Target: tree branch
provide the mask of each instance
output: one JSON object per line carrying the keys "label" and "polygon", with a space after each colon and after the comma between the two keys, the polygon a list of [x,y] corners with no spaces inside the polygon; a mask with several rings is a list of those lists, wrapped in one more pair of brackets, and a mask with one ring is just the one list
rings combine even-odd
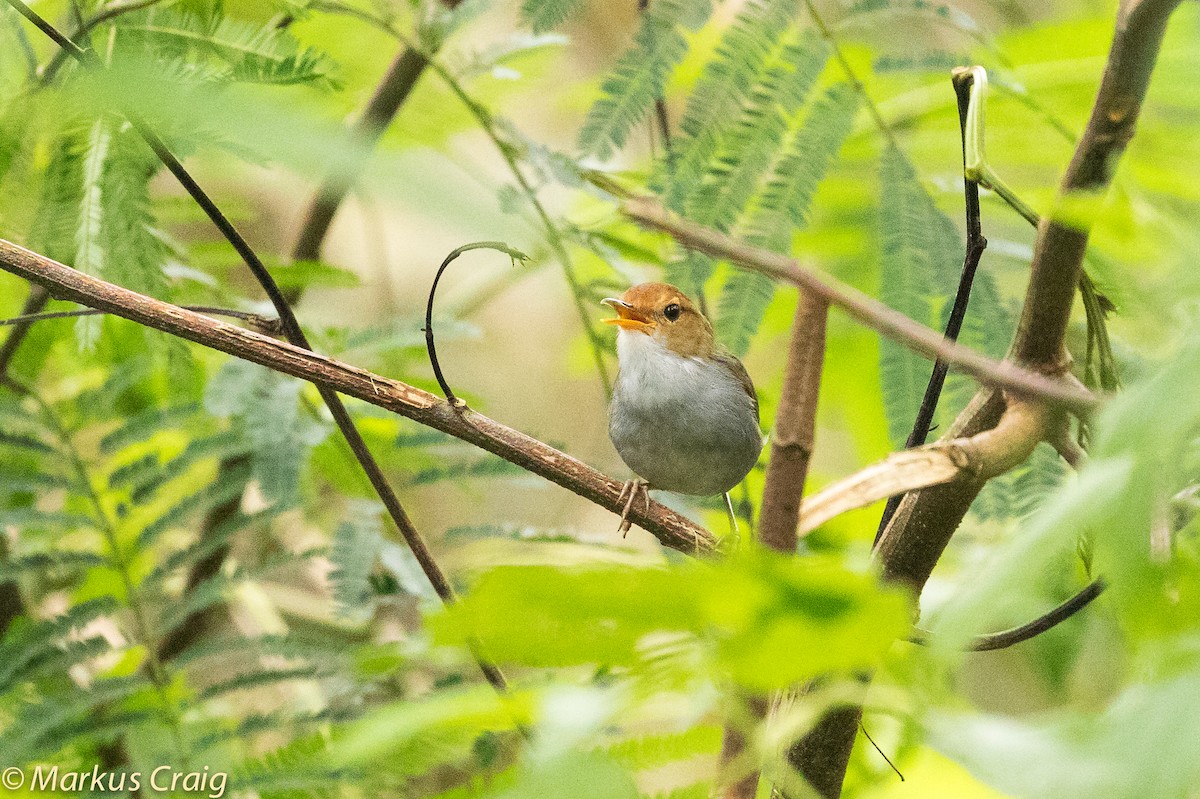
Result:
{"label": "tree branch", "polygon": [[[284,335],[297,347],[312,351],[311,346],[288,301],[265,265],[247,241],[146,121],[132,109],[126,107],[123,112],[133,128],[178,181],[243,260],[269,299],[278,315]],[[316,386],[336,425],[350,447],[380,500],[430,584],[443,602],[448,604],[456,601],[453,589],[383,473],[337,392],[319,381]],[[83,50],[20,0],[6,0],[10,5],[87,69],[103,68],[92,52]],[[477,656],[476,660],[487,681],[501,693],[507,689],[506,679],[494,665]]]}
{"label": "tree branch", "polygon": [[943,335],[914,321],[866,294],[800,263],[793,258],[741,243],[719,232],[686,220],[666,209],[654,198],[640,197],[623,201],[622,211],[633,220],[669,234],[683,246],[729,262],[740,268],[756,271],[807,290],[844,310],[854,318],[883,335],[927,357],[940,358],[984,383],[1025,396],[1046,400],[1081,415],[1089,415],[1099,402],[1093,394],[1074,385],[1033,372],[1006,361],[996,361],[962,345],[945,340]]}
{"label": "tree branch", "polygon": [[[399,414],[473,444],[553,482],[619,515],[624,505],[618,501],[623,483],[609,478],[575,458],[469,409],[459,411],[431,393],[260,334],[191,312],[86,275],[12,243],[0,239],[0,269],[48,287],[54,296],[68,299],[308,381]],[[660,504],[652,501],[648,512],[640,505],[631,510],[630,520],[657,537],[666,546],[688,554],[706,554],[716,550],[716,540],[707,530]]]}
{"label": "tree branch", "polygon": [[[802,498],[815,438],[815,422],[826,344],[827,301],[805,290],[800,295],[793,323],[783,386],[771,439],[771,447],[759,520],[759,539],[764,546],[786,554],[795,554]],[[722,799],[752,799],[756,795],[759,776],[758,770],[750,761],[745,732],[767,715],[768,705],[765,697],[747,697],[744,717],[727,719],[723,735],[719,773],[728,774],[731,780],[723,789]]]}
{"label": "tree branch", "polygon": [[[352,137],[360,146],[354,151],[364,153],[374,146],[395,117],[429,64],[425,55],[415,48],[405,45],[394,58],[351,132]],[[292,255],[293,259],[299,261],[319,260],[322,245],[337,211],[357,175],[344,172],[329,174],[317,190],[307,209]],[[461,0],[442,0],[443,5],[452,10],[460,4]]]}
{"label": "tree branch", "polygon": [[1046,439],[1052,432],[1050,416],[1040,404],[1012,402],[1008,407],[996,427],[968,437],[943,440],[931,445],[892,453],[885,460],[867,467],[831,485],[805,500],[802,505],[798,535],[804,536],[839,514],[872,504],[882,499],[915,490],[962,480],[986,480],[1004,473],[1023,462],[1031,453],[1038,442]]}
{"label": "tree branch", "polygon": [[[1061,185],[1064,193],[1082,190],[1099,193],[1107,187],[1120,155],[1133,132],[1169,17],[1180,0],[1124,0],[1120,8],[1113,42],[1090,120]],[[1029,284],[1009,358],[1051,374],[1062,374],[1067,366],[1064,339],[1087,242],[1087,231],[1043,219],[1035,247]],[[876,548],[885,580],[903,583],[919,595],[947,544],[986,480],[964,480],[907,494]],[[948,430],[947,437],[975,435],[995,426],[1005,409],[1003,399],[993,388],[980,390]],[[852,746],[857,730],[857,718],[827,718],[821,738],[807,752],[805,758],[817,763],[834,761]],[[839,793],[845,769],[836,780]]]}

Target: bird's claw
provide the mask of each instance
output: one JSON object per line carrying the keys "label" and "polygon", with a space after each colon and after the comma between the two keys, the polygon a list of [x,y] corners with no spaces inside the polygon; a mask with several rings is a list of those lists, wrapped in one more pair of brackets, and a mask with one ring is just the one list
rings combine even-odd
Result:
{"label": "bird's claw", "polygon": [[645,510],[648,514],[650,507],[650,503],[648,483],[644,480],[636,478],[625,482],[617,499],[618,503],[625,500],[622,510],[620,524],[618,530],[624,539],[632,525],[628,517],[638,494],[641,493],[644,499]]}

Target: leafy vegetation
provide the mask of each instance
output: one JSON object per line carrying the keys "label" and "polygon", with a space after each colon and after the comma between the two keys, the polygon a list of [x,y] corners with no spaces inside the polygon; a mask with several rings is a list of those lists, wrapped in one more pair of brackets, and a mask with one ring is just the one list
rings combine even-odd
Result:
{"label": "leafy vegetation", "polygon": [[[802,540],[797,555],[762,552],[754,528],[768,457],[733,494],[743,528],[710,560],[666,550],[636,530],[620,539],[616,517],[479,448],[356,401],[350,413],[459,598],[443,606],[312,385],[107,315],[47,319],[0,327],[0,767],[142,775],[161,767],[225,777],[228,795],[469,798],[706,797],[751,774],[795,797],[805,791],[782,754],[831,708],[862,703],[865,728],[907,781],[860,739],[846,772],[844,796],[1198,796],[1200,405],[1197,256],[1197,7],[1174,13],[1137,131],[1105,196],[1059,198],[1054,190],[1090,113],[1113,29],[1114,8],[1082,3],[969,5],[871,0],[829,12],[779,0],[652,0],[644,7],[555,0],[384,3],[84,0],[35,8],[96,58],[95,69],[71,60],[6,2],[0,8],[0,237],[132,290],[174,303],[272,316],[243,262],[146,144],[143,125],[160,135],[269,266],[319,353],[434,391],[420,312],[437,263],[465,241],[498,240],[533,256],[519,268],[492,254],[470,254],[446,276],[433,324],[455,391],[476,408],[623,479],[628,474],[604,439],[604,399],[616,348],[597,301],[644,280],[669,280],[701,300],[721,344],[747,362],[769,433],[778,411],[795,290],[630,224],[607,186],[656,195],[673,213],[840,278],[926,327],[943,328],[963,263],[963,179],[958,110],[947,68],[979,63],[989,70],[987,159],[1041,216],[1090,226],[1086,314],[1077,301],[1066,342],[1081,382],[1108,390],[1101,411],[984,486],[922,595],[881,579],[869,550],[881,507],[842,514]],[[809,494],[903,447],[930,375],[930,361],[831,310]],[[996,192],[983,192],[981,221],[988,241],[959,341],[999,360],[1018,329],[1037,232]],[[1080,615],[1002,654],[966,653],[972,636],[1030,621],[1099,576],[1108,589]],[[350,187],[317,261],[285,258],[321,181]],[[76,308],[0,272],[0,317]],[[938,405],[936,437],[967,407],[979,384],[952,372]],[[721,534],[725,511],[714,501],[660,498]],[[350,123],[400,97],[377,142]],[[1058,454],[1067,439],[1088,446],[1078,471]],[[740,758],[720,754],[729,735],[749,742]],[[931,645],[907,643],[916,616]]]}

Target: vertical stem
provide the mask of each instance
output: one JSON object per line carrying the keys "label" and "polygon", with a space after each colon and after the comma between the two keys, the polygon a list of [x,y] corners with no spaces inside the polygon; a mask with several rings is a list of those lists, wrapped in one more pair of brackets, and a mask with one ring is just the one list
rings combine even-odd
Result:
{"label": "vertical stem", "polygon": [[[793,323],[783,388],[776,416],[759,520],[759,538],[764,546],[785,554],[793,554],[796,548],[800,506],[814,443],[815,422],[826,343],[828,301],[811,292],[801,292]],[[743,718],[731,718],[725,726],[720,757],[720,772],[729,772],[734,780],[723,787],[722,799],[752,799],[756,795],[759,777],[757,769],[745,767],[749,754],[746,733],[767,714],[769,703],[765,696],[743,697],[746,712]],[[815,785],[815,775],[810,775],[802,762],[795,761],[790,751],[787,758]]]}
{"label": "vertical stem", "polygon": [[[974,82],[970,70],[959,68],[954,71],[952,79],[956,94],[963,151],[964,175],[964,196],[967,240],[963,266],[957,291],[945,330],[945,337],[949,342],[957,340],[968,307],[974,276],[988,242],[982,233],[978,181],[966,176],[967,140],[967,114]],[[910,449],[925,444],[935,414],[949,365],[939,358],[935,363],[905,448]],[[899,505],[903,495],[898,495],[888,499],[874,539],[876,545]]]}

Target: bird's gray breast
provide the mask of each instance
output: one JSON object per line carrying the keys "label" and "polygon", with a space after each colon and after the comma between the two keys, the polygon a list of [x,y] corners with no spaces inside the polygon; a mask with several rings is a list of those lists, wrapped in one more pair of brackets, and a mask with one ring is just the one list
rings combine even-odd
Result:
{"label": "bird's gray breast", "polygon": [[610,437],[625,463],[652,488],[693,495],[716,495],[732,489],[753,468],[763,445],[752,399],[733,372],[714,361],[685,358],[663,350],[650,359],[623,355],[610,410]]}

